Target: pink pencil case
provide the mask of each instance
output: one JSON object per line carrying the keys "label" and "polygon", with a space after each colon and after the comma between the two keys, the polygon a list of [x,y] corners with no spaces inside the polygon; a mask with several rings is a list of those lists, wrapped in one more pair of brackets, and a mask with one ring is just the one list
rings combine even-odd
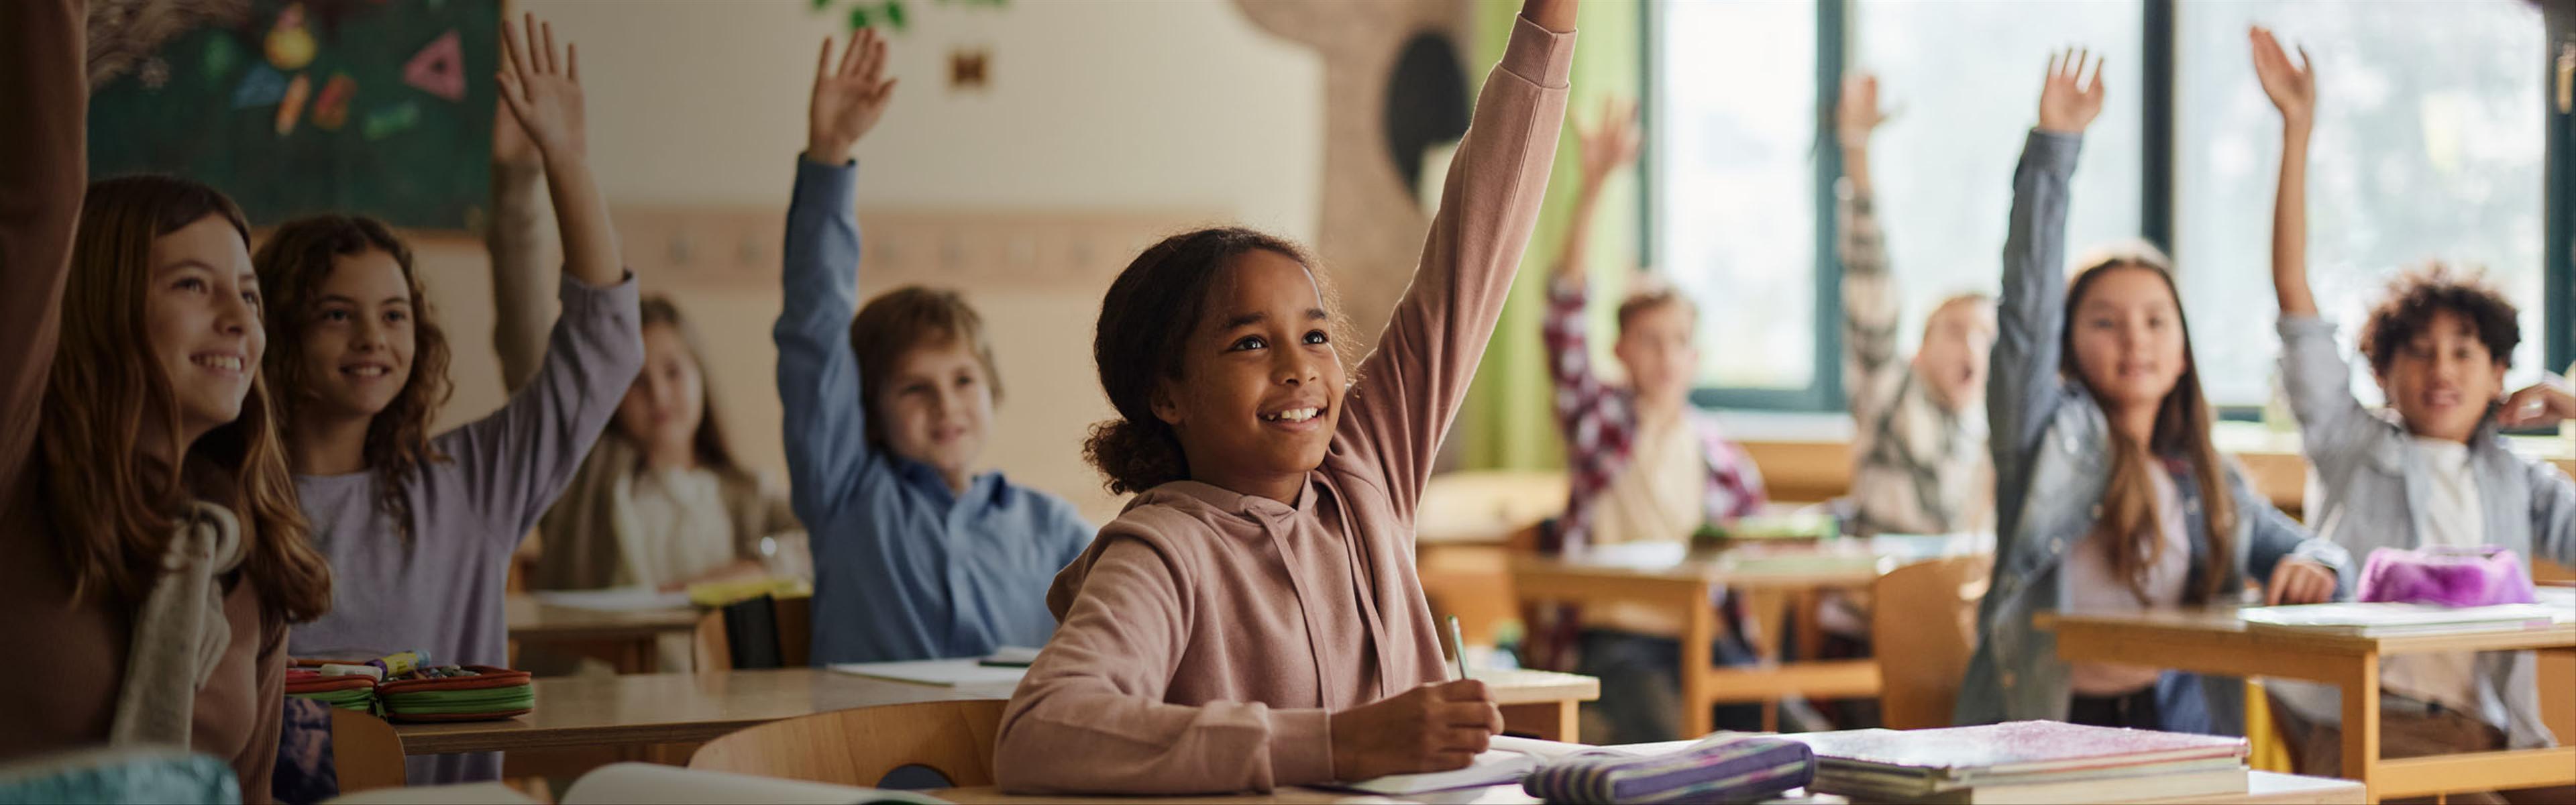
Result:
{"label": "pink pencil case", "polygon": [[2375,549],[2368,557],[2358,592],[2359,601],[2419,603],[2458,607],[2535,602],[2535,589],[2529,573],[2515,552],[2491,546],[2476,548]]}

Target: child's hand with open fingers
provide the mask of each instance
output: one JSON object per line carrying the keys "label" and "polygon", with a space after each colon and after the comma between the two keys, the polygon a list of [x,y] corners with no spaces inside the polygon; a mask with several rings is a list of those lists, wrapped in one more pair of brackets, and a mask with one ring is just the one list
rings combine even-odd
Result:
{"label": "child's hand with open fingers", "polygon": [[1578,121],[1576,128],[1580,153],[1583,187],[1596,190],[1613,173],[1634,163],[1638,156],[1641,143],[1634,101],[1613,97],[1605,99],[1599,123],[1587,131]]}
{"label": "child's hand with open fingers", "polygon": [[1836,132],[1839,145],[1845,149],[1866,148],[1872,131],[1891,117],[1879,105],[1878,81],[1874,75],[1863,73],[1849,77],[1844,82],[1837,109]]}
{"label": "child's hand with open fingers", "polygon": [[2572,392],[2564,378],[2549,377],[2539,383],[2515,392],[2507,398],[2497,416],[2498,425],[2509,428],[2532,427],[2545,427],[2569,420],[2576,420],[2576,392]]}
{"label": "child's hand with open fingers", "polygon": [[2326,603],[2334,598],[2337,576],[2334,570],[2317,562],[2292,558],[2284,558],[2278,562],[2264,587],[2266,605]]}
{"label": "child's hand with open fingers", "polygon": [[829,38],[823,43],[809,105],[809,138],[805,156],[814,162],[837,165],[849,160],[852,148],[877,124],[895,88],[896,80],[884,77],[887,46],[873,29],[861,29],[836,63],[832,53],[833,43]]}
{"label": "child's hand with open fingers", "polygon": [[2104,99],[2103,60],[2091,56],[2089,49],[2062,51],[2052,55],[2041,98],[2038,129],[2054,133],[2080,135],[2100,113]]}
{"label": "child's hand with open fingers", "polygon": [[2299,57],[2294,64],[2270,30],[2255,26],[2249,31],[2254,69],[2264,91],[2289,126],[2304,127],[2312,123],[2316,97],[2316,85],[2312,61],[2303,47],[2298,49]]}
{"label": "child's hand with open fingers", "polygon": [[532,13],[525,15],[525,27],[514,27],[505,19],[502,24],[503,65],[498,77],[501,99],[527,136],[547,158],[582,157],[586,148],[583,98],[578,76],[577,49],[568,43],[558,52],[549,23],[539,22]]}

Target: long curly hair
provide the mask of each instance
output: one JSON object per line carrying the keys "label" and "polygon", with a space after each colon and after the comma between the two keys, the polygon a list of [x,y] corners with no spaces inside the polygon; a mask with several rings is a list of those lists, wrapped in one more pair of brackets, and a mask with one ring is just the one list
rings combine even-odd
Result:
{"label": "long curly hair", "polygon": [[279,386],[282,409],[289,419],[303,415],[316,398],[303,363],[304,330],[315,314],[316,299],[337,258],[382,250],[397,262],[413,305],[413,365],[404,386],[369,423],[362,453],[366,465],[377,477],[377,509],[388,516],[402,539],[411,539],[413,515],[405,489],[423,464],[450,460],[435,450],[428,437],[433,418],[453,393],[449,377],[450,349],[417,274],[411,250],[383,222],[365,216],[317,215],[281,223],[253,258],[270,302],[265,314],[270,343],[264,369]]}
{"label": "long curly hair", "polygon": [[149,259],[153,240],[213,216],[224,221],[248,243],[246,218],[230,199],[207,185],[175,177],[148,175],[101,180],[87,188],[73,247],[73,269],[64,292],[61,335],[47,385],[37,448],[45,469],[42,486],[55,538],[78,597],[99,594],[139,603],[158,579],[170,537],[192,498],[203,498],[233,510],[242,525],[246,554],[239,568],[268,613],[287,622],[310,621],[327,611],[331,600],[331,568],[309,542],[282,444],[280,413],[265,372],[256,372],[237,418],[186,444],[181,468],[163,466],[140,444],[147,416],[158,420],[161,434],[181,433],[178,397],[147,336],[147,295],[153,269]]}

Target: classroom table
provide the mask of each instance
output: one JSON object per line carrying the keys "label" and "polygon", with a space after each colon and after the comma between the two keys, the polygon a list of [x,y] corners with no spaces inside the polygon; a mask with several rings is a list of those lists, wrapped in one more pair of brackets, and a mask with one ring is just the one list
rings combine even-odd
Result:
{"label": "classroom table", "polygon": [[[1515,596],[1525,605],[1553,602],[1602,605],[1632,601],[1673,611],[1682,624],[1680,678],[1686,734],[1699,735],[1714,731],[1711,707],[1722,702],[1764,702],[1766,727],[1773,727],[1773,702],[1790,694],[1829,699],[1871,697],[1880,693],[1881,681],[1875,659],[1779,662],[1774,641],[1752,634],[1762,664],[1723,668],[1714,664],[1711,647],[1721,631],[1713,601],[1716,591],[1732,588],[1745,596],[1750,618],[1758,629],[1772,629],[1793,598],[1810,602],[1815,590],[1866,589],[1881,575],[1909,562],[1991,551],[1991,538],[1962,535],[1945,537],[1889,537],[1829,540],[1819,543],[1756,543],[1708,555],[1692,555],[1679,542],[1600,546],[1577,556],[1516,556],[1510,561]],[[1813,651],[1821,634],[1810,626],[1801,630],[1800,647]]]}
{"label": "classroom table", "polygon": [[[1007,698],[1008,690],[989,687],[950,687],[885,680],[813,667],[696,674],[671,673],[545,678],[534,680],[536,707],[530,714],[496,721],[396,725],[406,755],[608,746],[637,746],[704,742],[737,730],[777,720],[849,708],[956,699]],[[1479,671],[1476,676],[1487,680],[1511,730],[1543,738],[1572,741],[1578,737],[1574,720],[1576,704],[1598,698],[1600,684],[1596,678],[1537,671]]]}
{"label": "classroom table", "polygon": [[[1101,805],[1158,805],[1182,802],[1223,803],[1227,805],[1324,805],[1330,803],[1439,803],[1443,805],[1531,805],[1542,801],[1526,794],[1517,784],[1481,788],[1433,792],[1412,798],[1394,798],[1349,792],[1304,788],[1282,788],[1271,793],[1210,797],[1103,797],[1017,796],[1005,794],[990,786],[955,788],[924,792],[960,805],[1021,805],[1025,803],[1097,803]],[[2252,771],[2246,792],[2197,797],[2120,801],[2126,805],[2197,805],[2201,803],[2254,803],[2258,805],[2357,805],[2364,802],[2364,787],[2354,781]],[[1832,794],[1772,800],[1779,803],[1839,804],[1850,801]]]}
{"label": "classroom table", "polygon": [[2055,632],[2059,658],[2071,662],[2120,662],[2201,673],[2310,680],[2341,688],[2342,724],[2364,726],[2343,731],[2343,773],[2366,785],[2371,800],[2576,783],[2576,747],[2501,751],[2403,759],[2380,758],[2380,659],[2392,655],[2458,651],[2533,650],[2576,651],[2576,623],[2512,631],[2377,637],[2345,636],[2247,626],[2232,608],[2201,608],[2090,615],[2038,614],[2035,624]]}
{"label": "classroom table", "polygon": [[651,673],[658,670],[657,638],[667,634],[688,634],[695,629],[702,613],[689,607],[635,610],[604,610],[548,605],[529,595],[515,594],[505,597],[505,615],[509,639],[519,646],[543,645],[551,649],[609,660],[619,673]]}

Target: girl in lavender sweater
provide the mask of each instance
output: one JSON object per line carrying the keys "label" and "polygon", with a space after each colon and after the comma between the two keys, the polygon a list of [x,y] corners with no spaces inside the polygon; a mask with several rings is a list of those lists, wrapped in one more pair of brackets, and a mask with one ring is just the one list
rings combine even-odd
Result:
{"label": "girl in lavender sweater", "polygon": [[[507,664],[504,590],[511,554],[567,482],[610,420],[641,364],[637,294],[620,261],[605,203],[584,156],[581,90],[569,52],[556,53],[549,27],[533,49],[504,22],[503,101],[543,154],[568,266],[545,365],[499,412],[432,439],[426,433],[448,391],[447,346],[427,306],[407,247],[381,223],[364,217],[320,216],[282,224],[255,258],[263,285],[273,293],[265,324],[272,343],[265,364],[286,400],[290,461],[313,538],[342,582],[330,615],[292,630],[288,649],[300,657],[368,657],[399,650],[425,649],[436,664]],[[415,783],[498,779],[498,753],[411,757],[409,776]]]}

